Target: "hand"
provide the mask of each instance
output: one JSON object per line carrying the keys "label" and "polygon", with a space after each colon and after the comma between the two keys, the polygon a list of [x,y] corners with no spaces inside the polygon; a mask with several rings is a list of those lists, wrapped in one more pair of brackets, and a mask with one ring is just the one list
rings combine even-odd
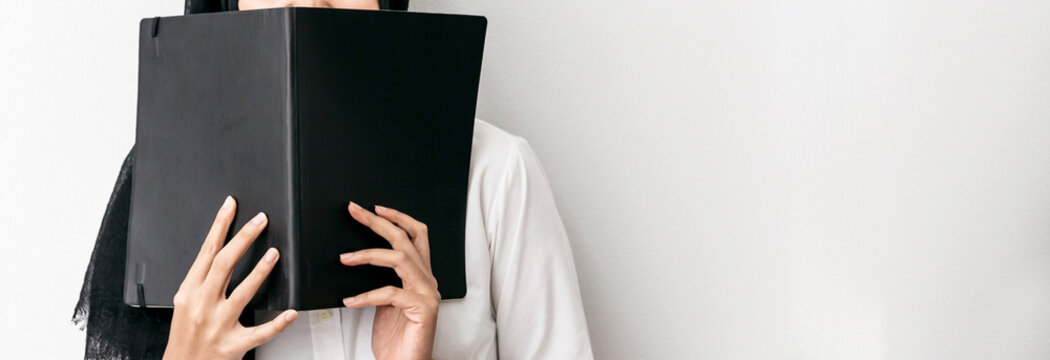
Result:
{"label": "hand", "polygon": [[373,325],[372,348],[377,360],[394,359],[431,359],[438,309],[441,298],[437,288],[437,282],[431,271],[428,238],[426,225],[398,211],[378,206],[375,214],[351,202],[348,208],[353,218],[391,243],[393,249],[367,249],[340,255],[340,260],[345,265],[352,266],[365,264],[393,268],[402,280],[402,288],[388,286],[344,299],[344,304],[351,308],[377,306]]}
{"label": "hand", "polygon": [[287,310],[276,318],[262,325],[246,328],[238,322],[239,316],[276,264],[279,254],[275,248],[270,248],[252,271],[227,299],[225,295],[234,266],[267,225],[266,214],[260,213],[242,228],[224,248],[223,244],[235,213],[236,201],[228,197],[219,211],[200,251],[174,298],[174,310],[168,342],[163,359],[240,359],[250,350],[270,340],[286,328],[295,320],[297,313],[293,310]]}

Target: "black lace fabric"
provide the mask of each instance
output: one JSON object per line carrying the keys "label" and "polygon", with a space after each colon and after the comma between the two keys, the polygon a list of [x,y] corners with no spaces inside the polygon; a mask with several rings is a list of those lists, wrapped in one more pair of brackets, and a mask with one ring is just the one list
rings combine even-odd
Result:
{"label": "black lace fabric", "polygon": [[171,310],[159,309],[139,309],[123,303],[123,285],[125,269],[126,237],[128,225],[132,172],[134,164],[134,148],[125,159],[108,203],[85,276],[79,300],[73,314],[73,322],[86,332],[85,359],[161,359],[166,345],[171,318]]}
{"label": "black lace fabric", "polygon": [[[127,305],[123,301],[128,221],[135,148],[125,158],[103,217],[102,223],[84,279],[79,300],[71,320],[82,330],[86,330],[84,359],[162,359],[166,346],[173,313],[171,309],[144,309]],[[246,311],[240,318],[241,323],[250,325],[254,323],[253,311]],[[254,360],[254,351],[250,351],[244,358]]]}

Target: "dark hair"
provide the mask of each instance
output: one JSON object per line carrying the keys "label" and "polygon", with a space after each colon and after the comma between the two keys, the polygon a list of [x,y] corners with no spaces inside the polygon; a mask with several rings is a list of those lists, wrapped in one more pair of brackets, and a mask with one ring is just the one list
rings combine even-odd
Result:
{"label": "dark hair", "polygon": [[[227,11],[233,11],[238,9],[238,0],[186,0],[185,14],[214,12]],[[409,0],[378,0],[381,9],[394,10],[400,10],[404,11],[408,10]]]}
{"label": "dark hair", "polygon": [[382,9],[397,10],[408,11],[409,0],[379,0],[380,8]]}

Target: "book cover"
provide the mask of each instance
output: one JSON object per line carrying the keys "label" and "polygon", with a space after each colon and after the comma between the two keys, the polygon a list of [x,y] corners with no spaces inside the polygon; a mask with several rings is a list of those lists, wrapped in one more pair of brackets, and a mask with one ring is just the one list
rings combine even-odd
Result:
{"label": "book cover", "polygon": [[273,9],[144,19],[140,25],[139,92],[136,137],[136,166],[133,177],[124,302],[133,306],[170,307],[174,295],[199,250],[219,206],[227,194],[238,199],[238,213],[229,237],[257,212],[267,212],[270,225],[239,262],[229,286],[231,292],[271,245],[281,251],[280,261],[250,305],[253,309],[311,309],[340,307],[342,298],[387,285],[401,285],[393,270],[371,266],[345,267],[338,260],[339,253],[390,245],[351,218],[345,208],[350,200],[367,207],[377,204],[401,210],[428,225],[433,269],[443,299],[464,297],[466,291],[463,246],[470,153],[486,24],[484,17],[403,12],[297,8]]}

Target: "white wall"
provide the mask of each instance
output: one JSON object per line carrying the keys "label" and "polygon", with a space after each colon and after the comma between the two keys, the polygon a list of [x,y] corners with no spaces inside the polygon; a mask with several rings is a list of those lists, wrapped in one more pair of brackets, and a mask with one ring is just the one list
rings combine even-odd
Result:
{"label": "white wall", "polygon": [[[1050,359],[1050,100],[1050,3],[1043,1],[827,1],[413,0],[416,10],[484,14],[490,22],[479,116],[529,139],[549,170],[572,240],[594,346],[599,358],[826,359]],[[136,28],[137,18],[179,13],[179,0],[93,2],[65,0],[46,7],[38,2],[0,1],[0,228],[5,229],[0,315],[5,351],[42,358],[72,358],[80,354],[83,338],[68,322],[98,223],[120,160],[133,139]]]}
{"label": "white wall", "polygon": [[64,0],[0,0],[0,230],[0,340],[0,359],[74,359],[83,356],[84,334],[69,322],[105,206],[124,155],[133,143],[137,78],[137,35],[139,18],[181,13],[181,1],[137,0],[96,1]]}

